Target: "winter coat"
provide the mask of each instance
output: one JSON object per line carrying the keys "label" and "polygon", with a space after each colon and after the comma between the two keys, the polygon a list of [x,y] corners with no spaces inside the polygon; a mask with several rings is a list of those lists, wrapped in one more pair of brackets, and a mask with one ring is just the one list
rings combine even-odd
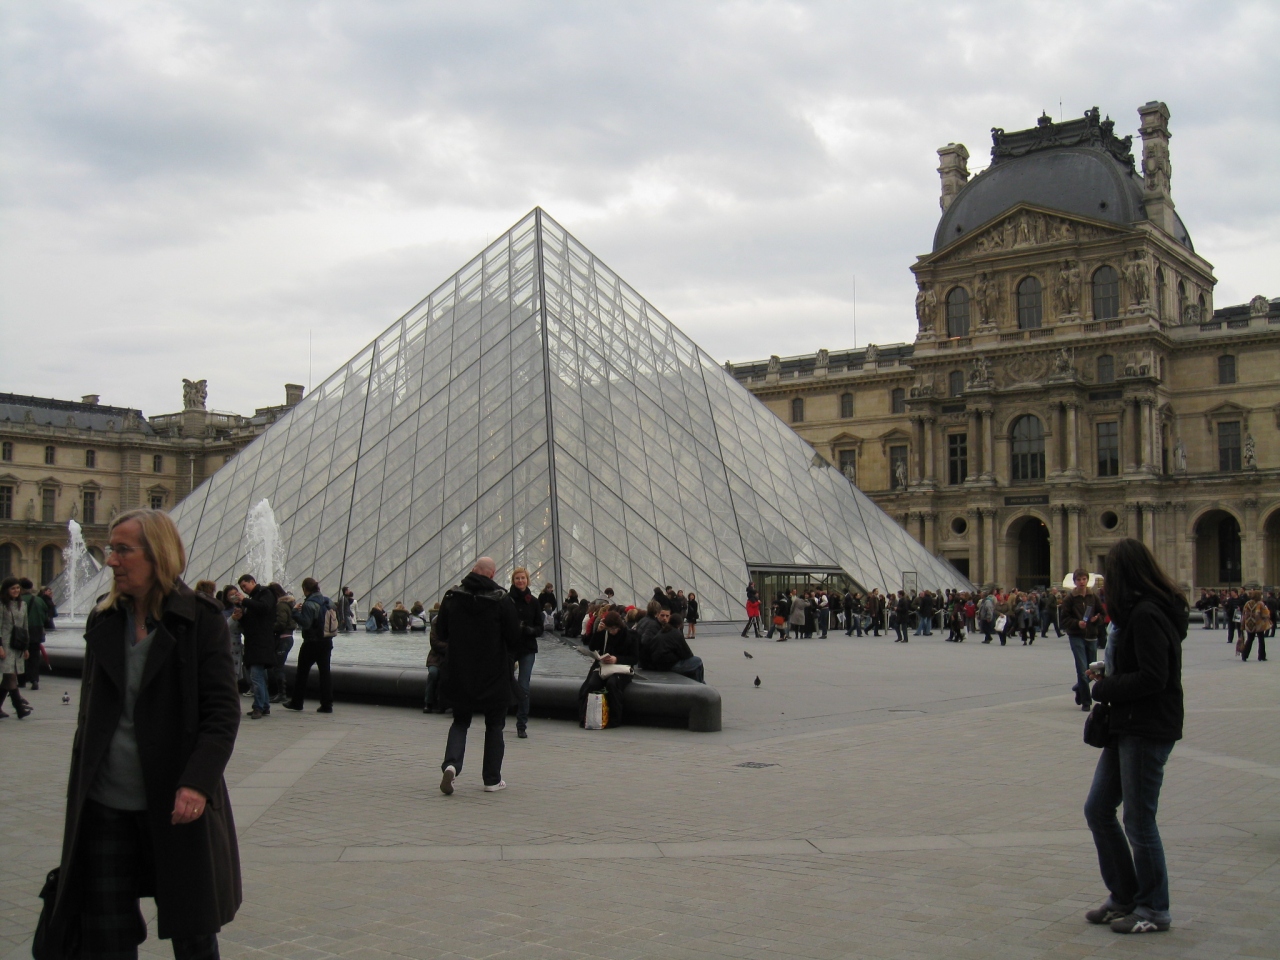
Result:
{"label": "winter coat", "polygon": [[1265,633],[1271,629],[1271,611],[1264,600],[1251,600],[1243,607],[1243,618],[1242,623],[1245,631],[1251,633]]}
{"label": "winter coat", "polygon": [[552,608],[553,612],[557,610],[559,606],[556,595],[553,591],[548,590],[544,590],[537,596],[537,602],[539,610],[543,610],[546,603],[550,603]]}
{"label": "winter coat", "polygon": [[332,607],[330,600],[318,592],[305,597],[301,610],[292,610],[292,617],[300,629],[304,642],[325,642],[332,645],[332,638],[324,637],[324,624],[326,611]]}
{"label": "winter coat", "polygon": [[792,626],[803,626],[805,623],[806,614],[808,607],[807,603],[803,597],[797,595],[790,601],[789,622]]}
{"label": "winter coat", "polygon": [[639,642],[642,643],[661,629],[661,624],[657,619],[646,615],[638,620],[635,625],[634,630]]}
{"label": "winter coat", "polygon": [[1186,609],[1165,609],[1153,601],[1141,599],[1130,613],[1125,625],[1116,632],[1114,648],[1114,672],[1095,682],[1092,692],[1093,699],[1110,705],[1110,732],[1114,735],[1133,735],[1164,742],[1182,739],[1184,712],[1181,678],[1181,647],[1187,633],[1188,617]]}
{"label": "winter coat", "polygon": [[389,615],[390,629],[395,632],[407,632],[409,628],[409,620],[410,614],[408,610],[401,608],[394,608]]}
{"label": "winter coat", "polygon": [[686,607],[686,622],[692,624],[696,624],[699,617],[699,613],[698,602],[696,598],[687,600]]}
{"label": "winter coat", "polygon": [[[154,873],[145,879],[142,895],[156,897],[160,938],[212,934],[234,918],[242,898],[238,846],[224,771],[235,745],[240,709],[225,619],[215,602],[195,593],[179,580],[164,602],[163,614],[152,641],[134,711],[137,743],[147,792],[147,824],[154,853]],[[59,943],[71,925],[80,923],[83,888],[78,856],[85,805],[124,710],[126,615],[119,607],[92,613],[88,621],[77,727],[72,746],[59,886],[51,926],[52,943]],[[208,797],[203,815],[191,823],[174,826],[169,821],[179,787],[193,788]]]}
{"label": "winter coat", "polygon": [[1102,605],[1095,594],[1087,592],[1083,595],[1072,592],[1064,598],[1060,610],[1060,626],[1069,636],[1098,639],[1100,620],[1086,625],[1082,622],[1088,609],[1092,607],[1091,616],[1102,613]]}
{"label": "winter coat", "polygon": [[635,631],[624,626],[619,629],[618,634],[611,634],[606,630],[593,634],[588,643],[588,647],[598,653],[613,655],[619,664],[636,665],[640,662],[642,643]]}
{"label": "winter coat", "polygon": [[544,628],[541,607],[527,588],[520,592],[512,585],[508,594],[511,599],[520,622],[520,635],[516,650],[517,657],[538,652],[538,637],[542,635]]}
{"label": "winter coat", "polygon": [[492,707],[508,706],[513,702],[512,689],[513,664],[520,641],[520,623],[514,604],[507,592],[490,578],[471,572],[460,583],[445,593],[435,625],[438,639],[447,645],[447,656],[441,668],[441,693],[444,698],[455,705],[455,712],[485,710]]}
{"label": "winter coat", "polygon": [[278,634],[276,630],[277,601],[273,592],[267,585],[259,584],[250,595],[245,596],[241,603],[242,614],[240,619],[244,648],[244,663],[248,666],[276,666],[278,658],[277,651]]}
{"label": "winter coat", "polygon": [[669,671],[678,662],[693,656],[692,652],[684,638],[681,630],[667,629],[652,636],[640,648],[640,665],[647,670]]}

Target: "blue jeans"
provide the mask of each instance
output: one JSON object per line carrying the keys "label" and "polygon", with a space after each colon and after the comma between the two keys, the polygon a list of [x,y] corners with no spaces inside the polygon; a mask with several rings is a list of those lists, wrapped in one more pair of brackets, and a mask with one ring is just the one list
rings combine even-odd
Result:
{"label": "blue jeans", "polygon": [[527,726],[530,702],[530,683],[536,654],[530,653],[518,657],[518,680],[520,695],[516,713],[517,729],[523,729]]}
{"label": "blue jeans", "polygon": [[704,668],[702,659],[696,655],[676,662],[670,668],[671,672],[682,674],[700,683],[704,683]]}
{"label": "blue jeans", "polygon": [[1092,703],[1090,684],[1085,675],[1088,665],[1097,660],[1097,641],[1085,639],[1081,636],[1068,635],[1070,648],[1073,655],[1077,678],[1076,685],[1072,688],[1076,695],[1076,701],[1078,705],[1087,706]]}
{"label": "blue jeans", "polygon": [[265,713],[269,710],[270,704],[267,679],[269,667],[261,665],[250,665],[249,670],[251,687],[253,694],[253,708]]}
{"label": "blue jeans", "polygon": [[[1094,837],[1102,878],[1110,893],[1109,904],[1122,909],[1130,908],[1139,916],[1155,922],[1170,921],[1168,874],[1156,817],[1165,765],[1175,743],[1121,735],[1116,743],[1102,750],[1084,809],[1086,821]],[[1124,826],[1122,830],[1115,814],[1122,801],[1124,805]]]}

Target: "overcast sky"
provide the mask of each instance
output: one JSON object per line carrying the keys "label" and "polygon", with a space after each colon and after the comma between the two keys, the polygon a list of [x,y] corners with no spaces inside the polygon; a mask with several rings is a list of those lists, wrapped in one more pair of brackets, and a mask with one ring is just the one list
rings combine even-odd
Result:
{"label": "overcast sky", "polygon": [[967,144],[975,171],[988,163],[991,127],[1028,128],[1041,112],[1074,118],[1096,103],[1122,134],[1137,133],[1137,105],[1159,98],[1171,109],[1173,196],[1199,253],[1216,266],[1218,306],[1280,294],[1280,5],[1275,2],[673,3],[172,2],[14,0],[0,7],[0,325],[5,337],[0,390],[72,399],[88,392],[152,415],[181,408],[181,378],[208,378],[210,407],[238,412],[282,402],[285,381],[316,384],[535,205],[540,205],[718,359],[744,360],[853,346],[856,290],[857,345],[914,337],[912,260],[929,249],[939,213],[936,147],[951,141]]}

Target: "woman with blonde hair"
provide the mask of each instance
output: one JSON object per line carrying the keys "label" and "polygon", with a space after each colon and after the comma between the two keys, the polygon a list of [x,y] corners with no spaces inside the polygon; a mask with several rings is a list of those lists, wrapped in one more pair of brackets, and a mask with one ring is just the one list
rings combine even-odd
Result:
{"label": "woman with blonde hair", "polygon": [[515,606],[520,624],[520,636],[517,654],[519,697],[517,704],[517,738],[526,739],[529,713],[529,695],[532,671],[538,650],[538,637],[542,635],[544,628],[541,607],[529,589],[529,573],[526,567],[517,567],[513,572],[509,594]]}
{"label": "woman with blonde hair", "polygon": [[111,591],[88,618],[77,729],[72,748],[61,865],[46,891],[54,907],[35,949],[48,956],[135,957],[147,930],[137,902],[141,896],[155,897],[159,937],[172,940],[175,958],[218,958],[218,930],[234,918],[242,897],[236,833],[223,773],[234,747],[240,716],[226,623],[217,605],[181,582],[187,557],[175,524],[164,511],[141,509],[117,515],[108,531],[107,564],[114,575]]}

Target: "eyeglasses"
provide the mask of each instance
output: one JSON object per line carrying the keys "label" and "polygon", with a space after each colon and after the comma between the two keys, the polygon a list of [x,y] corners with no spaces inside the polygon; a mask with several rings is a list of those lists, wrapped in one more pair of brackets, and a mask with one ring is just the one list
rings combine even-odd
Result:
{"label": "eyeglasses", "polygon": [[104,554],[107,558],[114,554],[123,560],[127,558],[138,551],[138,548],[123,544],[117,544],[115,545],[107,545],[104,549]]}

